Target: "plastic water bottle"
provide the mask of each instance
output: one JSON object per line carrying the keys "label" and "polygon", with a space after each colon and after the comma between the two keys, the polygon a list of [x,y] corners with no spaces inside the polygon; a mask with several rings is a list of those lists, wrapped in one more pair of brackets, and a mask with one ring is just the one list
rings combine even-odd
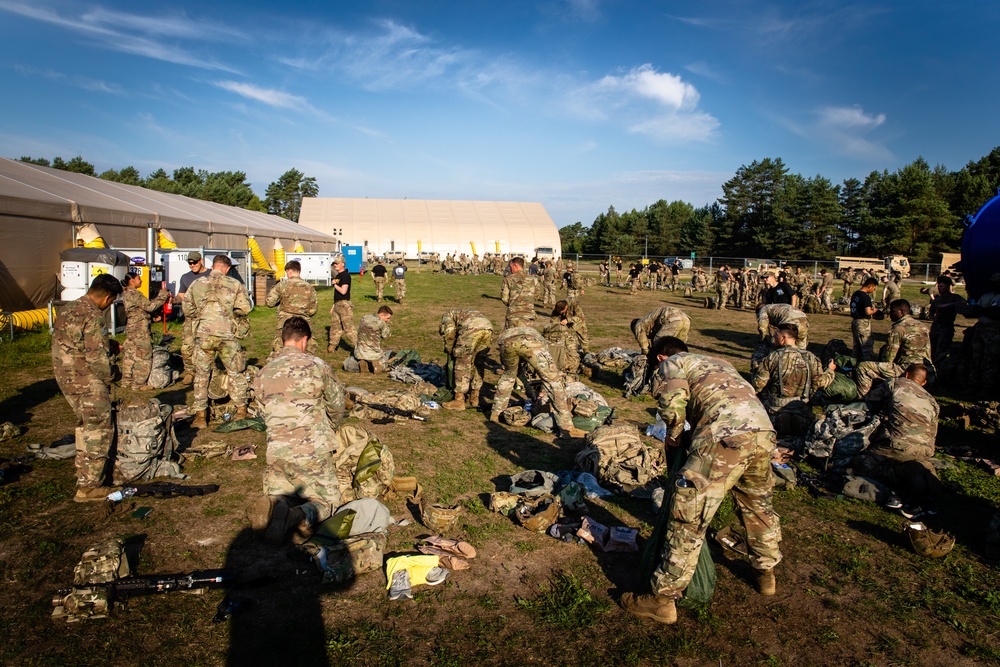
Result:
{"label": "plastic water bottle", "polygon": [[223,416],[223,421],[225,422],[229,422],[231,418],[231,414],[229,413],[225,413]]}
{"label": "plastic water bottle", "polygon": [[107,501],[114,503],[117,503],[135,495],[137,493],[138,489],[134,487],[126,487],[121,490],[110,493],[107,497]]}

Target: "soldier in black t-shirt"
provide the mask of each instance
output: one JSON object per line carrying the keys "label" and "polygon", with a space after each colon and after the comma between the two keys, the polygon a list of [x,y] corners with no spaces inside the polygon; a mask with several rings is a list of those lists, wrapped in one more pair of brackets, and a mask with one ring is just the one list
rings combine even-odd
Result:
{"label": "soldier in black t-shirt", "polygon": [[852,318],[852,330],[854,345],[854,355],[857,361],[874,361],[878,358],[874,355],[873,340],[871,332],[871,318],[881,313],[873,304],[871,295],[879,284],[876,278],[867,278],[861,288],[853,294],[850,300],[850,310]]}
{"label": "soldier in black t-shirt", "polygon": [[353,306],[351,302],[351,277],[341,256],[334,261],[334,304],[330,311],[332,316],[329,342],[327,352],[331,353],[335,352],[342,338],[353,348],[357,341],[357,333],[353,318]]}
{"label": "soldier in black t-shirt", "polygon": [[384,266],[383,260],[379,258],[376,265],[371,270],[371,274],[376,287],[376,292],[377,302],[382,302],[384,293],[384,290],[387,280],[388,269]]}

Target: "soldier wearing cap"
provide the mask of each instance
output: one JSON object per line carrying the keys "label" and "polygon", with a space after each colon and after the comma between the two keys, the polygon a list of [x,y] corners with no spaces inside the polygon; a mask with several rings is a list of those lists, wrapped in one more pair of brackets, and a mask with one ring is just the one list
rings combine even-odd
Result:
{"label": "soldier wearing cap", "polygon": [[126,327],[126,338],[122,346],[122,373],[121,386],[136,389],[146,388],[152,365],[152,343],[150,333],[150,324],[151,314],[162,306],[172,295],[164,288],[151,301],[138,290],[142,281],[141,274],[137,271],[130,271],[122,281],[124,288],[122,296],[127,318]]}
{"label": "soldier wearing cap", "polygon": [[[184,320],[182,329],[181,352],[184,369],[183,384],[192,384],[194,380],[194,365],[193,361],[194,345],[194,333],[195,317],[189,317],[187,312],[184,312]],[[197,251],[190,251],[187,256],[187,262],[191,271],[181,276],[178,286],[178,294],[174,297],[176,305],[183,306],[185,297],[188,289],[195,280],[210,274],[211,270],[204,265],[201,253]]]}
{"label": "soldier wearing cap", "polygon": [[76,429],[76,458],[77,490],[74,500],[80,502],[104,500],[106,493],[101,488],[106,480],[107,463],[113,437],[110,385],[112,378],[109,343],[104,331],[104,313],[122,292],[122,283],[110,274],[101,274],[94,278],[86,294],[79,299],[68,304],[59,312],[52,337],[52,356],[54,376],[61,392],[80,421],[81,426]]}
{"label": "soldier wearing cap", "polygon": [[375,266],[371,269],[371,273],[376,289],[376,296],[377,302],[381,303],[384,296],[384,291],[387,280],[388,270],[384,265],[383,259],[379,257]]}
{"label": "soldier wearing cap", "polygon": [[334,302],[330,312],[332,315],[327,352],[332,353],[336,351],[342,338],[353,348],[357,341],[357,333],[353,318],[353,306],[351,300],[351,278],[342,255],[338,255],[333,262],[334,277],[333,281],[334,293]]}
{"label": "soldier wearing cap", "polygon": [[[318,307],[318,298],[314,287],[301,278],[301,263],[296,260],[290,260],[284,267],[286,280],[280,281],[268,292],[265,302],[267,306],[272,308],[277,307],[277,333],[272,345],[271,359],[282,350],[282,328],[286,320],[293,316],[302,317],[306,322],[311,324],[311,318],[316,314]],[[316,344],[310,335],[307,351],[311,354],[316,354]]]}

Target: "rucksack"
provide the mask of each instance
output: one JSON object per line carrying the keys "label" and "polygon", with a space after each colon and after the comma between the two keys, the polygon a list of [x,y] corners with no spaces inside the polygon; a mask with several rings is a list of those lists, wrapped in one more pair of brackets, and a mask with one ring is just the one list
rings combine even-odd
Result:
{"label": "rucksack", "polygon": [[626,398],[642,394],[649,389],[649,380],[647,371],[648,367],[646,355],[641,354],[634,357],[629,365],[625,370],[623,374],[624,384],[624,394]]}
{"label": "rucksack", "polygon": [[150,399],[146,403],[119,408],[117,422],[117,452],[114,468],[114,484],[121,485],[150,480],[159,477],[187,478],[180,470],[180,465],[172,460],[178,443],[174,432],[172,418],[172,407],[161,403],[156,399]]}
{"label": "rucksack", "polygon": [[152,360],[151,371],[147,382],[149,386],[159,389],[168,387],[175,381],[174,372],[170,366],[171,354],[169,347],[163,346],[153,346],[152,351]]}
{"label": "rucksack", "polygon": [[356,424],[345,424],[338,429],[337,434],[340,446],[333,458],[343,503],[360,498],[381,498],[390,487],[395,476],[395,463],[390,449],[373,434]]}
{"label": "rucksack", "polygon": [[633,424],[614,424],[600,426],[586,436],[584,448],[576,456],[575,469],[593,474],[601,482],[615,486],[627,493],[645,485],[659,477],[665,469],[665,458],[662,448],[649,447],[642,440],[638,430]]}

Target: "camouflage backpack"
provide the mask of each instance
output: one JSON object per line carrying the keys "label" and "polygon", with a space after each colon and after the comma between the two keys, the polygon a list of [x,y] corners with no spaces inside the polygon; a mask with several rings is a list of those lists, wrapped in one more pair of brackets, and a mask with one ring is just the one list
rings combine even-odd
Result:
{"label": "camouflage backpack", "polygon": [[169,347],[163,346],[154,346],[152,349],[152,363],[150,375],[147,382],[149,386],[160,389],[168,387],[174,382],[174,372],[170,366],[171,354]]}
{"label": "camouflage backpack", "polygon": [[74,569],[74,586],[69,589],[60,590],[53,598],[52,618],[63,618],[69,623],[107,617],[113,605],[107,587],[99,585],[111,582],[130,575],[130,568],[125,554],[123,540],[112,539],[87,549]]}
{"label": "camouflage backpack", "polygon": [[114,484],[120,485],[149,480],[161,476],[185,479],[178,463],[172,460],[178,443],[174,434],[172,418],[172,407],[161,403],[156,399],[151,399],[144,403],[126,406],[118,410],[117,427],[117,453],[114,466]]}
{"label": "camouflage backpack", "polygon": [[418,394],[411,390],[393,389],[375,392],[355,393],[355,407],[350,415],[363,419],[373,420],[386,417],[386,412],[364,405],[369,404],[383,405],[402,410],[413,411],[421,416],[426,417],[430,415],[430,409],[424,406]]}
{"label": "camouflage backpack", "polygon": [[395,463],[390,449],[373,434],[356,424],[345,424],[336,432],[341,446],[333,456],[343,503],[360,498],[381,498],[390,488],[395,475]]}
{"label": "camouflage backpack", "polygon": [[637,428],[630,424],[601,425],[586,436],[584,448],[576,455],[575,468],[593,475],[601,482],[616,486],[626,493],[643,486],[659,477],[665,470],[665,458],[662,448],[647,447],[642,440]]}
{"label": "camouflage backpack", "polygon": [[648,391],[651,377],[649,377],[647,359],[645,355],[639,354],[634,357],[629,365],[625,370],[623,374],[624,384],[624,394],[626,398],[639,395]]}

